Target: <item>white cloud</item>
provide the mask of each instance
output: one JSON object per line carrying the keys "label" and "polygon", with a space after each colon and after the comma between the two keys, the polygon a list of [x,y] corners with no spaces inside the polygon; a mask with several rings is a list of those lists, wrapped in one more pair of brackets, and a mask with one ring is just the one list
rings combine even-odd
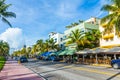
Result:
{"label": "white cloud", "polygon": [[23,47],[24,43],[24,38],[23,37],[22,30],[18,28],[8,28],[6,31],[1,34],[0,35],[0,40],[2,40],[8,42],[10,46],[10,48],[14,48],[17,49]]}

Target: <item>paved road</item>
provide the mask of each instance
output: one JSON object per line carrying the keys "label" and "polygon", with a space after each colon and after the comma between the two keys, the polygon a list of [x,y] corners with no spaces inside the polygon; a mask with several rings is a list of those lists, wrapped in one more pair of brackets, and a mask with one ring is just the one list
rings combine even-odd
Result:
{"label": "paved road", "polygon": [[22,64],[24,65],[39,75],[43,76],[46,80],[120,80],[120,70],[116,69],[117,70],[110,68],[98,67],[86,65],[74,64],[69,64],[57,62],[43,61],[32,60],[27,63]]}

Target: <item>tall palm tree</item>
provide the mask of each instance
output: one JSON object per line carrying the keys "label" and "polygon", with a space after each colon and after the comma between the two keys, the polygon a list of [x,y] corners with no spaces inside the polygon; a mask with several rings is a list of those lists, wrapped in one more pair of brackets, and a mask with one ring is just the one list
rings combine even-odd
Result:
{"label": "tall palm tree", "polygon": [[29,57],[31,53],[31,47],[27,47],[26,51],[27,55],[27,57]]}
{"label": "tall palm tree", "polygon": [[37,40],[36,44],[38,52],[42,52],[43,50],[43,40],[41,39],[39,40]]}
{"label": "tall palm tree", "polygon": [[10,27],[12,27],[11,23],[5,18],[14,17],[15,19],[16,15],[16,14],[12,12],[7,11],[7,10],[11,5],[12,4],[7,4],[6,5],[5,0],[0,0],[0,18],[1,18],[3,22],[7,23]]}
{"label": "tall palm tree", "polygon": [[116,33],[119,37],[120,35],[120,0],[111,0],[113,4],[107,4],[103,6],[102,10],[110,12],[111,13],[101,19],[101,24],[106,24],[105,31],[104,29],[104,33],[107,33],[108,34],[113,32],[115,26],[115,29]]}
{"label": "tall palm tree", "polygon": [[49,51],[49,40],[45,40],[45,42],[43,44],[43,52],[45,52]]}
{"label": "tall palm tree", "polygon": [[75,43],[77,44],[77,50],[79,50],[81,45],[83,47],[84,47],[85,43],[89,43],[89,42],[85,37],[85,33],[79,31],[81,30],[77,29],[74,31],[72,31],[72,35],[67,38],[71,39],[68,41],[68,44]]}
{"label": "tall palm tree", "polygon": [[6,42],[0,41],[0,55],[4,56],[9,54],[9,50],[10,48],[8,43]]}
{"label": "tall palm tree", "polygon": [[52,37],[49,41],[49,44],[48,42],[50,50],[54,50],[56,46],[55,47],[55,42],[53,38]]}
{"label": "tall palm tree", "polygon": [[37,50],[37,45],[33,45],[31,52],[32,54],[36,54]]}

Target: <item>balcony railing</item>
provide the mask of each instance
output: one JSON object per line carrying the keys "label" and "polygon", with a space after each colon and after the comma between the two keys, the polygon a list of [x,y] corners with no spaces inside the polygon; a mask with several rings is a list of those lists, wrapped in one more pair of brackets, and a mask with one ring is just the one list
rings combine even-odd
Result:
{"label": "balcony railing", "polygon": [[112,32],[111,34],[107,34],[102,36],[103,39],[110,39],[114,37],[114,34]]}

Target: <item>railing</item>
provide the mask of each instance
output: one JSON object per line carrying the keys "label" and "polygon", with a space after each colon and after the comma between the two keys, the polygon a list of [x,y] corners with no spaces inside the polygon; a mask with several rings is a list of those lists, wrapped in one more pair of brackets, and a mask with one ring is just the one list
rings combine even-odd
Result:
{"label": "railing", "polygon": [[109,39],[114,37],[114,34],[112,32],[111,34],[107,34],[102,36],[103,39]]}

